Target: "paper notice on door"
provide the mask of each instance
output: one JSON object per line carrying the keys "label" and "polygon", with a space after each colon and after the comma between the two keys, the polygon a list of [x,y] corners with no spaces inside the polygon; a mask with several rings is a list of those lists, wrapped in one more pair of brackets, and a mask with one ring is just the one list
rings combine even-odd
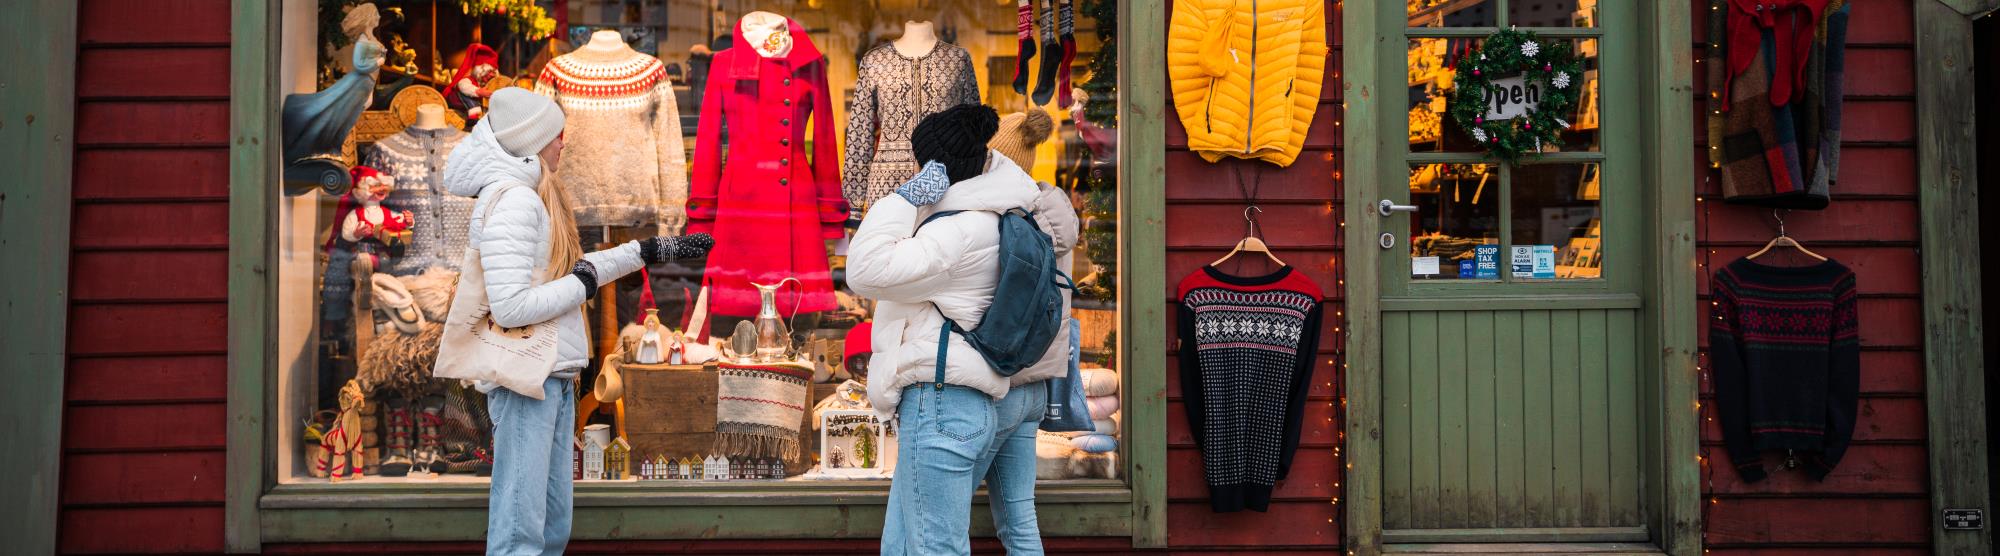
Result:
{"label": "paper notice on door", "polygon": [[1511,246],[1510,251],[1510,274],[1517,278],[1533,278],[1533,246]]}
{"label": "paper notice on door", "polygon": [[1439,265],[1440,262],[1439,257],[1433,256],[1412,258],[1411,271],[1412,276],[1426,276],[1439,274],[1440,270]]}
{"label": "paper notice on door", "polygon": [[1555,279],[1555,245],[1534,245],[1533,250],[1533,270],[1532,277],[1539,279]]}

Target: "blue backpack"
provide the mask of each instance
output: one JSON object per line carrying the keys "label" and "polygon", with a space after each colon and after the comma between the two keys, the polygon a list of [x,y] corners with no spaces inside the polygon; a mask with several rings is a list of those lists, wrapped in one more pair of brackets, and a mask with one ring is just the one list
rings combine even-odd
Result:
{"label": "blue backpack", "polygon": [[[992,302],[976,330],[966,330],[937,310],[946,323],[941,329],[936,368],[936,383],[942,386],[950,333],[955,331],[962,335],[995,371],[1004,376],[1011,376],[1037,362],[1055,340],[1066,318],[1061,289],[1075,289],[1071,279],[1058,269],[1052,239],[1038,227],[1028,212],[1015,208],[999,215],[998,278]],[[918,228],[938,219],[965,211],[941,211],[928,216]]]}

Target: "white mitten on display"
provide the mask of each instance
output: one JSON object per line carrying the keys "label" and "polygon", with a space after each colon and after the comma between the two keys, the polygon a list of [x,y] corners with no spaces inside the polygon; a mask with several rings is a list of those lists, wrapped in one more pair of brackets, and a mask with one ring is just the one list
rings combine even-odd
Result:
{"label": "white mitten on display", "polygon": [[1117,372],[1113,370],[1100,368],[1088,368],[1080,370],[1084,385],[1085,395],[1091,397],[1112,396],[1117,394],[1119,389],[1119,377]]}

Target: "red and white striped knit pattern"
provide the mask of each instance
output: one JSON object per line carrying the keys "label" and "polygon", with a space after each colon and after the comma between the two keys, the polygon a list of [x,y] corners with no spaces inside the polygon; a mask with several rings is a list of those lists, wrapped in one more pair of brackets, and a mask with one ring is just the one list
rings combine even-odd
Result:
{"label": "red and white striped knit pattern", "polygon": [[649,56],[639,56],[613,63],[604,63],[581,60],[574,56],[563,56],[551,61],[538,78],[536,92],[551,96],[551,91],[560,91],[565,109],[605,110],[638,108],[647,104],[656,87],[664,85],[666,81],[664,65],[656,58]]}

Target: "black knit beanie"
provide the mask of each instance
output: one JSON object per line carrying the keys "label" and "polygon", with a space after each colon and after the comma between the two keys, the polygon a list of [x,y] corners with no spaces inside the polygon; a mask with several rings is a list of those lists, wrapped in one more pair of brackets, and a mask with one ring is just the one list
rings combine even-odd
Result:
{"label": "black knit beanie", "polygon": [[919,164],[935,160],[945,165],[950,182],[955,183],[977,176],[983,172],[988,150],[987,144],[997,131],[999,118],[994,109],[980,104],[961,104],[924,118],[914,129],[911,136],[913,153]]}

